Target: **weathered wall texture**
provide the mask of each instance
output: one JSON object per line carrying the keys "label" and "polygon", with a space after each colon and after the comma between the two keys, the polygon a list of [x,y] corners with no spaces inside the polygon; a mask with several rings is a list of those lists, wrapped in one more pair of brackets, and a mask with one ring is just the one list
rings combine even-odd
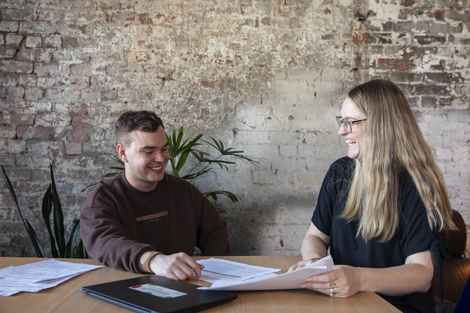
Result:
{"label": "weathered wall texture", "polygon": [[[470,13],[468,0],[323,0],[231,0],[161,0],[157,1],[103,0],[1,0],[0,8],[0,161],[14,183],[25,215],[40,230],[40,202],[48,184],[48,164],[53,162],[60,195],[69,223],[76,217],[87,194],[79,191],[85,186],[102,178],[110,161],[102,155],[114,149],[113,124],[124,109],[153,109],[163,118],[169,130],[174,119],[188,130],[214,136],[227,144],[243,150],[261,164],[258,169],[242,162],[229,172],[219,171],[198,184],[203,191],[220,186],[237,194],[241,200],[230,214],[242,222],[243,226],[229,225],[233,255],[256,255],[297,254],[314,208],[320,185],[330,163],[346,154],[346,144],[338,135],[335,119],[347,90],[357,84],[380,76],[398,83],[408,97],[424,133],[445,176],[452,204],[470,225],[470,64]],[[30,256],[33,252],[10,196],[1,182],[0,195],[0,256]],[[42,227],[41,241],[47,241]]]}

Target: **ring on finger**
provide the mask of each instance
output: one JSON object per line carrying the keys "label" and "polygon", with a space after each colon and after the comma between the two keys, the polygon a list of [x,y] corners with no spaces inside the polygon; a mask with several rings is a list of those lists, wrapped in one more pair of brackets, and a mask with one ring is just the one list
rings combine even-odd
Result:
{"label": "ring on finger", "polygon": [[330,297],[333,297],[334,295],[334,289],[332,288],[330,288]]}

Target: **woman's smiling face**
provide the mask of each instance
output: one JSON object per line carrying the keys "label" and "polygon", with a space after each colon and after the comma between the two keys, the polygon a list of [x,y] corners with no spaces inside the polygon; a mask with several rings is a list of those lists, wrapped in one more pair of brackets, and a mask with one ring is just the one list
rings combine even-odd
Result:
{"label": "woman's smiling face", "polygon": [[[363,122],[352,124],[352,131],[350,134],[344,125],[341,125],[338,133],[340,136],[344,136],[348,145],[348,157],[352,159],[362,160],[362,153],[364,138],[366,127],[366,121]],[[367,119],[366,115],[360,111],[352,101],[347,97],[343,103],[341,111],[341,118],[352,122]]]}

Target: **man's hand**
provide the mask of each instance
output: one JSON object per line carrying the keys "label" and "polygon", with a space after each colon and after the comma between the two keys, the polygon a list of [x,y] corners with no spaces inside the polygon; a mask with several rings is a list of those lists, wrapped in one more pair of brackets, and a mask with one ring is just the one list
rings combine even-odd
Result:
{"label": "man's hand", "polygon": [[177,280],[186,280],[192,278],[194,272],[199,279],[201,276],[201,270],[205,267],[199,264],[190,257],[185,253],[181,252],[175,254],[167,255],[159,254],[154,257],[150,260],[149,266],[154,274]]}

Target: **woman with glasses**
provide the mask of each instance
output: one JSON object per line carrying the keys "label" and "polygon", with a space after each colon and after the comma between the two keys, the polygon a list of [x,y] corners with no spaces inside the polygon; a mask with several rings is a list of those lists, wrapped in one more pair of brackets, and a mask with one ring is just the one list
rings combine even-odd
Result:
{"label": "woman with glasses", "polygon": [[341,158],[332,164],[323,182],[311,223],[303,242],[301,252],[304,261],[292,266],[290,270],[300,268],[326,256],[329,249],[335,264],[335,270],[327,274],[309,277],[302,287],[318,291],[333,297],[348,297],[360,292],[375,292],[404,312],[434,312],[434,297],[431,283],[436,267],[439,273],[441,255],[446,256],[444,229],[455,229],[451,219],[451,207],[442,175],[434,160],[431,150],[424,139],[405,96],[394,83],[384,80],[374,80],[352,88],[342,106],[341,115],[336,118],[339,125],[339,135],[343,137],[348,147],[348,157]]}

